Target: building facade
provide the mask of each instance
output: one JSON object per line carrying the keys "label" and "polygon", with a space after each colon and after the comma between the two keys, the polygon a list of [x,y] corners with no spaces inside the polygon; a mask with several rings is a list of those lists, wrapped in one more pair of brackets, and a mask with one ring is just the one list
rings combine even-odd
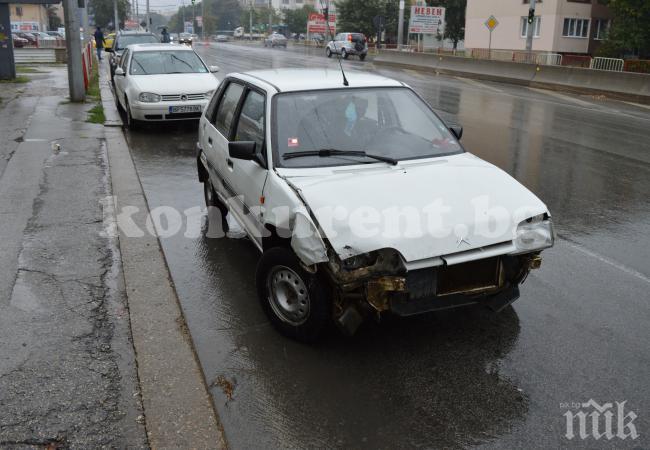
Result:
{"label": "building facade", "polygon": [[10,19],[12,31],[47,31],[49,20],[46,5],[38,4],[9,4],[10,15]]}
{"label": "building facade", "polygon": [[[556,53],[581,54],[593,54],[604,38],[612,17],[610,10],[601,0],[537,0],[533,30],[533,51]],[[467,0],[465,39],[465,47],[481,49],[488,48],[491,34],[485,24],[490,16],[495,16],[499,25],[492,31],[492,50],[525,50],[528,25],[529,0]]]}

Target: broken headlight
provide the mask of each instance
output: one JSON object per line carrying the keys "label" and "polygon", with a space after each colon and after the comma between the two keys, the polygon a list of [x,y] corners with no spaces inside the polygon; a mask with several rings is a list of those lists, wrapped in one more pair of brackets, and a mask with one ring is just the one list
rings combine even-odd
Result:
{"label": "broken headlight", "polygon": [[514,242],[517,249],[514,254],[526,253],[540,250],[554,246],[554,233],[552,221],[547,214],[541,214],[520,222],[517,228]]}
{"label": "broken headlight", "polygon": [[395,249],[387,248],[357,255],[347,258],[342,261],[342,268],[346,270],[353,270],[365,267],[380,265],[385,270],[394,270],[396,271],[403,268],[402,260],[400,255]]}

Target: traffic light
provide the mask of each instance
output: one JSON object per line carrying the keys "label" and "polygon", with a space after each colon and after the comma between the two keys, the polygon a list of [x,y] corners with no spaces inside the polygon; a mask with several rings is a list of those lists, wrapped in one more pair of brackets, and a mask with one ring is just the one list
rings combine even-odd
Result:
{"label": "traffic light", "polygon": [[195,5],[195,0],[191,0],[191,4],[194,5]]}
{"label": "traffic light", "polygon": [[[535,15],[535,9],[531,8],[529,9],[528,20],[528,24],[533,24]],[[191,0],[193,1],[195,0]]]}

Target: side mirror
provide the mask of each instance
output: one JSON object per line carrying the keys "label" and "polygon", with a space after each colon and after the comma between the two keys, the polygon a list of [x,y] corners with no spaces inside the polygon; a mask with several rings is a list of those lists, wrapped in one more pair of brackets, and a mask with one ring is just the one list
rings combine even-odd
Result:
{"label": "side mirror", "polygon": [[120,67],[119,67],[115,69],[114,74],[116,76],[125,76],[125,74],[124,70]]}
{"label": "side mirror", "polygon": [[459,125],[451,125],[453,126],[449,126],[449,130],[453,133],[455,137],[459,140],[462,138],[463,132],[463,127]]}
{"label": "side mirror", "polygon": [[229,156],[236,159],[249,160],[256,160],[256,142],[252,141],[236,141],[232,142],[229,142]]}
{"label": "side mirror", "polygon": [[210,72],[213,73],[215,73],[219,71],[220,70],[218,66],[214,65],[212,65],[208,67]]}

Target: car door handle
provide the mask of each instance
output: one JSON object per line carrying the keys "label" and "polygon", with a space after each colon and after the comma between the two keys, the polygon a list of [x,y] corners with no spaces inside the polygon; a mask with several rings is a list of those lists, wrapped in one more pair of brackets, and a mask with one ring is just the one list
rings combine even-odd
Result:
{"label": "car door handle", "polygon": [[208,140],[208,144],[211,146],[213,142],[211,137],[209,137]]}
{"label": "car door handle", "polygon": [[232,170],[234,166],[233,162],[229,157],[227,160],[227,164],[230,169]]}

